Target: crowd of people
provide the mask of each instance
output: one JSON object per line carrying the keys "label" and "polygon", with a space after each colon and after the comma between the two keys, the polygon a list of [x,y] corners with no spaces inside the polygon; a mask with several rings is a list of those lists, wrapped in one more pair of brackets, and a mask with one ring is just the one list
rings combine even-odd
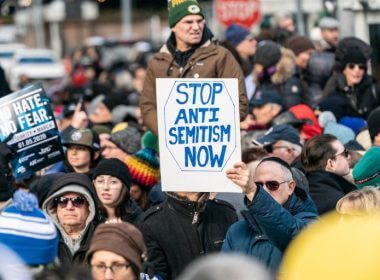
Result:
{"label": "crowd of people", "polygon": [[[329,213],[336,212],[341,222],[332,224],[330,228],[339,227],[349,218],[377,217],[380,206],[380,164],[380,92],[377,82],[371,75],[371,46],[356,37],[339,38],[339,21],[333,18],[323,17],[319,23],[321,39],[317,41],[298,34],[291,15],[283,13],[274,17],[273,26],[263,25],[259,34],[253,34],[246,27],[236,24],[227,27],[224,38],[217,40],[207,25],[201,5],[196,0],[176,1],[168,1],[168,18],[171,34],[166,43],[146,62],[137,59],[131,64],[116,64],[108,69],[102,67],[100,55],[93,46],[74,52],[69,62],[67,84],[50,96],[65,153],[64,160],[41,170],[32,176],[21,180],[14,180],[10,160],[17,156],[7,139],[0,143],[0,256],[11,256],[0,261],[0,279],[187,279],[290,279],[295,266],[309,261],[300,257],[294,266],[287,258],[288,247],[293,255],[304,250],[297,238]],[[181,192],[163,192],[160,180],[159,148],[157,115],[156,78],[235,78],[239,81],[237,94],[239,105],[242,160],[226,170],[224,175],[241,189],[241,193]],[[314,255],[313,263],[323,263],[328,260]]]}

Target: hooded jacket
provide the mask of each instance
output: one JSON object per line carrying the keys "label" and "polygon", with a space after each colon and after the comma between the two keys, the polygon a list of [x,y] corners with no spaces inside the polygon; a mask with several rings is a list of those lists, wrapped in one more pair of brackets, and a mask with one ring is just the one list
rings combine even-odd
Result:
{"label": "hooded jacket", "polygon": [[310,195],[316,206],[320,215],[325,213],[336,209],[336,205],[337,201],[348,193],[352,191],[357,189],[355,185],[345,179],[341,176],[334,173],[321,170],[322,171],[314,171],[306,173],[307,178],[309,182],[309,191]]}
{"label": "hooded jacket", "polygon": [[178,197],[174,194],[168,194],[167,200],[163,203],[157,206],[151,208],[144,213],[143,220],[140,228],[143,234],[148,250],[149,261],[153,263],[156,272],[164,279],[176,279],[188,264],[196,258],[209,253],[220,251],[226,233],[229,226],[237,220],[237,216],[233,207],[226,202],[219,200],[210,200],[204,195],[198,202],[194,202]]}
{"label": "hooded jacket", "polygon": [[[87,176],[83,174],[73,173],[67,173],[67,174],[60,176],[55,182],[48,193],[45,201],[43,202],[42,207],[43,211],[47,213],[55,224],[60,234],[58,253],[59,258],[62,264],[81,263],[85,262],[85,256],[88,249],[91,238],[96,225],[96,216],[97,202],[95,189],[93,187],[91,182]],[[85,197],[89,205],[89,214],[86,220],[85,226],[78,239],[74,240],[66,234],[57,217],[56,208],[54,204],[54,199],[68,192],[78,193]]]}
{"label": "hooded jacket", "polygon": [[190,57],[185,57],[186,63],[182,68],[177,62],[177,60],[170,51],[167,43],[162,47],[159,52],[155,54],[149,64],[140,101],[140,105],[144,123],[156,136],[158,133],[157,115],[156,92],[156,78],[237,78],[239,87],[239,107],[241,121],[245,117],[248,111],[248,104],[244,76],[241,68],[231,53],[226,49],[215,42],[208,39],[200,46],[189,52]]}
{"label": "hooded jacket", "polygon": [[283,255],[290,241],[307,225],[316,219],[318,215],[314,204],[305,191],[297,187],[294,192],[283,206],[279,204],[262,188],[258,188],[255,196],[251,203],[247,204],[248,211],[242,212],[244,219],[233,224],[228,231],[225,241],[222,248],[222,252],[240,252],[251,256],[263,263],[267,268],[274,272],[278,270]]}

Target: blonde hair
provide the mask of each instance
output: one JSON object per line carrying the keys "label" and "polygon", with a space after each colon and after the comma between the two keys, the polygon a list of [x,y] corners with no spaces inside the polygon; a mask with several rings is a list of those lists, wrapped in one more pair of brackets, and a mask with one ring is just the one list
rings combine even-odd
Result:
{"label": "blonde hair", "polygon": [[362,189],[353,191],[349,193],[343,197],[337,202],[336,207],[337,212],[340,213],[342,212],[342,205],[344,204],[348,205],[349,213],[346,214],[372,214],[377,212],[380,213],[380,188],[376,187],[367,186]]}

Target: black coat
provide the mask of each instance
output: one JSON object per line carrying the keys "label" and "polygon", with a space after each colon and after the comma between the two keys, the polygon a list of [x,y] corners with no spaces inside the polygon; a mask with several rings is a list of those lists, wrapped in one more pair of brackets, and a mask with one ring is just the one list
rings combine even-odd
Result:
{"label": "black coat", "polygon": [[345,106],[346,108],[345,116],[353,116],[362,118],[367,119],[369,114],[372,110],[380,105],[380,96],[378,87],[370,76],[364,75],[362,81],[357,85],[353,87],[347,86],[345,76],[341,73],[335,72],[328,81],[323,92],[323,96],[326,97],[334,95],[345,97],[347,102]]}
{"label": "black coat", "polygon": [[357,189],[356,186],[337,174],[325,171],[314,171],[306,174],[307,178],[309,181],[309,192],[312,199],[316,205],[319,213],[321,215],[325,213],[336,209],[336,204],[338,200],[348,193],[352,191]]}
{"label": "black coat", "polygon": [[62,265],[66,265],[69,266],[73,264],[81,265],[85,263],[86,258],[85,257],[87,252],[89,248],[91,239],[96,227],[94,223],[91,223],[88,227],[88,228],[81,242],[79,249],[73,254],[71,253],[69,248],[65,243],[61,235],[60,237],[58,246],[58,256],[60,261]]}
{"label": "black coat", "polygon": [[187,201],[182,201],[169,196],[165,202],[148,210],[144,214],[140,228],[143,233],[148,250],[149,261],[153,263],[156,271],[163,279],[176,279],[188,264],[198,257],[213,252],[220,251],[229,226],[237,220],[237,216],[233,207],[226,202],[218,200],[208,200],[203,204]]}

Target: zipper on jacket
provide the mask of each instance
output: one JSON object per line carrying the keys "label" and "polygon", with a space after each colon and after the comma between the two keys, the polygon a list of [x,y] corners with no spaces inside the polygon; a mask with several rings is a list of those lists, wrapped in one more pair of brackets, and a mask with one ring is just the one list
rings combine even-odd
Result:
{"label": "zipper on jacket", "polygon": [[193,225],[198,223],[199,217],[199,211],[195,211],[194,214],[192,223]]}

